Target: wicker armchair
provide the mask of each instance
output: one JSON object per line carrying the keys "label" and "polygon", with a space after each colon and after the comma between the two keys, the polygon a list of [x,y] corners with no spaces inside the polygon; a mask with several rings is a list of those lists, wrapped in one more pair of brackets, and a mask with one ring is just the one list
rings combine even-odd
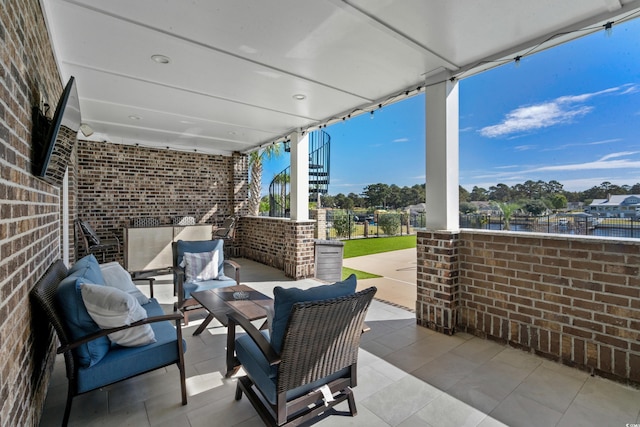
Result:
{"label": "wicker armchair", "polygon": [[[62,425],[67,425],[71,411],[72,401],[75,396],[116,383],[141,374],[175,364],[178,365],[182,404],[187,405],[187,399],[184,360],[185,343],[182,338],[181,327],[182,313],[165,314],[161,306],[153,299],[143,306],[148,315],[145,319],[127,325],[99,331],[74,340],[69,320],[65,318],[57,296],[64,281],[68,279],[68,271],[62,260],[58,260],[48,268],[44,275],[40,278],[30,293],[35,315],[40,319],[44,319],[53,326],[60,343],[57,353],[64,355],[68,385],[67,398]],[[155,343],[134,347],[128,347],[108,344],[108,350],[101,360],[89,366],[84,366],[78,352],[80,346],[106,338],[108,334],[149,324],[155,333]],[[42,340],[50,340],[50,328],[40,328],[38,338]],[[71,276],[74,288],[76,276]]]}
{"label": "wicker armchair", "polygon": [[233,331],[236,324],[240,326],[248,333],[235,340],[236,355],[247,375],[238,379],[235,399],[239,401],[244,393],[267,425],[279,426],[291,423],[298,424],[324,413],[344,400],[348,400],[350,414],[354,417],[357,413],[355,402],[351,388],[357,385],[356,370],[358,350],[366,313],[376,290],[375,286],[360,292],[342,297],[317,301],[294,303],[288,322],[280,354],[272,347],[266,332],[261,332],[246,319],[236,313],[229,313],[229,332]]}

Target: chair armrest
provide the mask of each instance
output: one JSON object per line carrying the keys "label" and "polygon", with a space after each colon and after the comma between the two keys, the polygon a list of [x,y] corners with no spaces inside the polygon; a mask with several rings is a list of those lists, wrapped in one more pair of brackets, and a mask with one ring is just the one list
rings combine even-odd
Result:
{"label": "chair armrest", "polygon": [[183,267],[175,266],[171,268],[173,273],[178,279],[184,280],[185,274]]}
{"label": "chair armrest", "polygon": [[236,262],[231,260],[224,259],[224,264],[226,264],[230,266],[234,269],[234,274],[237,285],[241,284],[240,283],[240,270],[241,266]]}
{"label": "chair armrest", "polygon": [[281,359],[279,354],[271,347],[270,343],[250,321],[238,313],[232,312],[227,313],[228,319],[228,331],[235,330],[235,326],[238,325],[247,333],[256,344],[267,360],[270,365],[275,365],[280,363]]}
{"label": "chair armrest", "polygon": [[178,299],[176,308],[181,310],[184,303],[184,288],[185,272],[183,268],[178,266],[173,266],[172,270],[174,277],[174,293]]}
{"label": "chair armrest", "polygon": [[135,278],[132,274],[131,277],[132,281],[136,282],[139,281],[145,281],[145,280],[149,282],[150,293],[150,297],[153,298],[154,296],[154,288],[153,288],[155,280],[155,277],[139,278]]}
{"label": "chair armrest", "polygon": [[171,314],[167,314],[160,316],[155,316],[140,320],[130,324],[108,329],[103,329],[95,333],[85,336],[78,340],[59,347],[57,350],[57,354],[61,354],[78,347],[79,346],[103,336],[116,332],[143,325],[164,321],[176,321],[177,326],[180,326],[180,322],[183,317],[182,313],[179,311]]}

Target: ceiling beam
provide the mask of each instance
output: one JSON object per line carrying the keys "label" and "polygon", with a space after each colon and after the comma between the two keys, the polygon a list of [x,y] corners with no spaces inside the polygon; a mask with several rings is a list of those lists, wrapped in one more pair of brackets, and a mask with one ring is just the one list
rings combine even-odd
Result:
{"label": "ceiling beam", "polygon": [[418,41],[396,28],[388,24],[361,8],[351,3],[347,0],[327,0],[331,3],[343,10],[360,19],[389,36],[394,38],[409,47],[421,53],[421,54],[435,57],[442,62],[443,66],[452,70],[459,70],[459,66],[449,61],[434,51],[425,46]]}

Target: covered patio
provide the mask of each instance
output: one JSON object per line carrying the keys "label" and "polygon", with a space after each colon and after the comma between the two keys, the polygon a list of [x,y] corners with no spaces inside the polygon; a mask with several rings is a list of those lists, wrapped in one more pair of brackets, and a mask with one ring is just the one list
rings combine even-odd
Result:
{"label": "covered patio", "polygon": [[[371,330],[364,335],[358,364],[358,386],[354,389],[358,410],[358,417],[331,416],[313,425],[339,426],[343,425],[362,426],[531,426],[550,427],[622,425],[640,422],[640,390],[620,384],[505,345],[464,333],[448,336],[416,325],[414,313],[380,301],[374,301],[366,318]],[[233,398],[237,379],[224,379],[226,334],[224,328],[212,324],[206,332],[196,337],[190,335],[200,322],[196,320],[184,329],[188,350],[186,354],[189,405],[181,406],[179,400],[179,385],[172,365],[168,374],[161,370],[76,398],[69,426],[103,425],[170,426],[262,426],[262,421],[245,398],[237,403]],[[253,261],[238,259],[242,266],[244,282],[268,295],[275,284],[305,288],[319,284],[313,278],[292,282],[281,271]],[[66,389],[64,362],[59,357],[54,368],[40,427],[58,426],[64,409]],[[169,310],[173,301],[171,277],[158,277],[155,294]]]}
{"label": "covered patio", "polygon": [[[638,16],[640,0],[449,1],[445,2],[344,0],[308,1],[162,2],[38,0],[9,1],[1,7],[2,30],[3,101],[0,146],[2,218],[0,222],[0,306],[2,425],[33,425],[57,421],[62,384],[52,331],[43,343],[34,327],[29,292],[48,266],[60,258],[71,265],[80,255],[74,240],[73,221],[87,218],[101,235],[122,235],[132,218],[194,216],[198,223],[215,225],[228,216],[238,216],[239,255],[254,264],[266,289],[275,281],[296,279],[296,285],[313,285],[313,222],[309,220],[307,133],[361,114],[368,114],[417,93],[426,93],[426,128],[427,229],[418,235],[416,314],[376,301],[368,319],[373,326],[362,347],[357,419],[334,417],[324,423],[410,425],[416,422],[447,426],[459,414],[473,425],[533,423],[541,419],[541,425],[596,425],[638,423],[638,391],[622,384],[640,383],[640,241],[459,230],[458,217],[458,80]],[[232,382],[220,379],[224,339],[219,329],[191,341],[187,355],[191,394],[188,406],[180,407],[172,382],[161,388],[168,376],[151,374],[78,398],[72,420],[78,425],[119,423],[139,419],[141,425],[211,424],[213,417],[232,416],[231,425],[257,424],[246,403],[232,402]],[[77,78],[85,134],[80,134],[61,187],[36,178],[31,167],[34,144],[32,109],[54,105],[70,76]],[[249,153],[283,141],[291,142],[291,218],[275,219],[247,215]],[[284,276],[263,269],[275,266]]]}

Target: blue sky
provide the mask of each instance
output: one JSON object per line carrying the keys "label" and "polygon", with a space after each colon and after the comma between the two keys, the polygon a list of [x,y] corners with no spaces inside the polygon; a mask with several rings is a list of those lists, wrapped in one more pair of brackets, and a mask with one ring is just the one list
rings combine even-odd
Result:
{"label": "blue sky", "polygon": [[[569,191],[585,190],[606,181],[619,185],[631,185],[640,182],[640,18],[614,26],[610,36],[602,31],[521,59],[519,66],[513,62],[459,81],[460,111],[460,184],[469,191],[475,186],[487,188],[502,182],[510,186],[530,180],[559,181]],[[331,137],[331,175],[330,194],[361,193],[366,185],[378,183],[395,184],[401,187],[425,183],[425,106],[424,93],[378,109],[372,119],[368,113],[325,128]],[[267,188],[273,176],[290,164],[288,154],[264,164],[263,187]]]}

